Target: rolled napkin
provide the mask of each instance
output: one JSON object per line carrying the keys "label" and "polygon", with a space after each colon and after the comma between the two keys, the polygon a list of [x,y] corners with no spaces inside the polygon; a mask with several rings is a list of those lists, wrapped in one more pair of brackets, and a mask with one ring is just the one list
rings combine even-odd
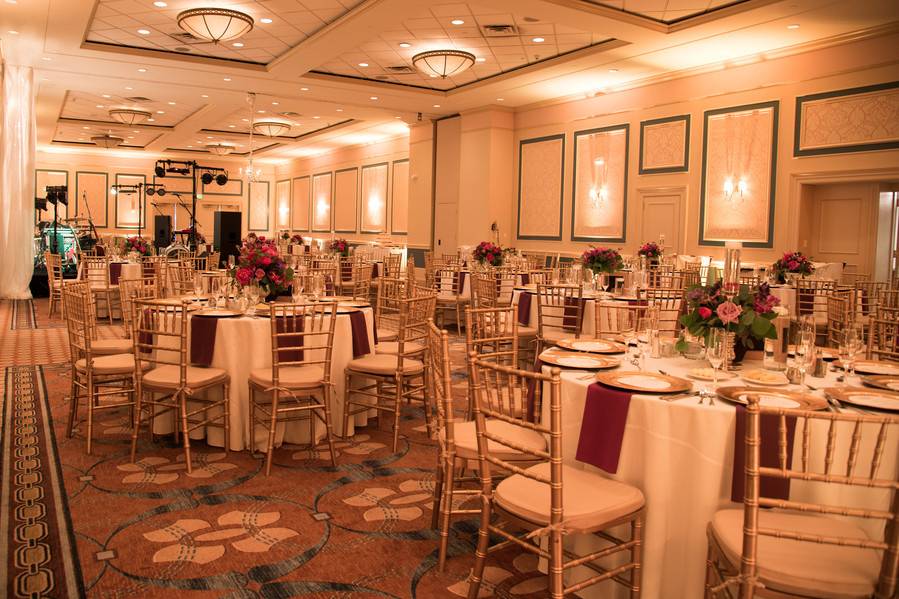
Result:
{"label": "rolled napkin", "polygon": [[595,382],[588,387],[576,456],[577,460],[594,466],[614,475],[617,471],[632,393],[609,388]]}
{"label": "rolled napkin", "polygon": [[[745,452],[746,410],[742,405],[736,405],[736,423],[734,437],[734,452],[731,500],[740,504],[744,501],[745,483]],[[772,414],[762,414],[760,421],[761,442],[759,463],[761,467],[779,468],[779,416]],[[776,499],[788,500],[790,492],[790,479],[760,477],[760,496]],[[792,462],[793,443],[796,424],[796,417],[786,417],[787,433],[787,464],[789,468]]]}
{"label": "rolled napkin", "polygon": [[190,320],[191,333],[190,342],[190,355],[191,363],[195,365],[207,367],[211,366],[213,357],[217,328],[218,318],[212,317],[205,317],[201,315],[194,315]]}
{"label": "rolled napkin", "polygon": [[[586,301],[584,298],[573,298],[569,297],[564,300],[563,329],[580,332],[582,326]],[[580,304],[580,310],[578,314],[578,304]]]}
{"label": "rolled napkin", "polygon": [[532,295],[526,291],[519,294],[518,301],[517,315],[519,324],[525,326],[529,326],[531,304],[532,300]]}
{"label": "rolled napkin", "polygon": [[122,266],[122,262],[109,262],[109,280],[111,285],[117,285],[121,276]]}
{"label": "rolled napkin", "polygon": [[[300,362],[304,360],[304,351],[300,349],[303,345],[303,335],[288,335],[290,336],[278,337],[278,362]],[[279,333],[289,333],[293,332],[300,333],[304,332],[305,318],[290,318],[282,316],[276,318],[276,331]]]}
{"label": "rolled napkin", "polygon": [[354,359],[371,353],[366,324],[365,315],[362,311],[354,311],[349,314],[352,334],[352,339],[353,355]]}

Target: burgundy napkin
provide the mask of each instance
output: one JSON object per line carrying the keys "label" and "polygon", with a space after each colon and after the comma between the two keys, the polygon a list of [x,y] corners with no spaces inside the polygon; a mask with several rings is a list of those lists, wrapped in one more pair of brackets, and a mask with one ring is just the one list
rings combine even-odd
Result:
{"label": "burgundy napkin", "polygon": [[214,350],[217,328],[218,318],[214,317],[206,317],[199,315],[195,315],[190,320],[191,333],[190,354],[191,363],[197,365],[207,367],[211,366]]}
{"label": "burgundy napkin", "polygon": [[464,289],[467,272],[463,271],[459,271],[458,275],[456,292],[461,295]]}
{"label": "burgundy napkin", "polygon": [[371,278],[373,279],[378,277],[379,275],[378,263],[372,263]]}
{"label": "burgundy napkin", "polygon": [[[736,410],[736,424],[734,438],[734,455],[731,500],[740,504],[744,501],[745,467],[745,449],[746,411],[743,406],[737,405]],[[762,414],[760,421],[762,443],[760,447],[760,467],[779,468],[778,446],[779,432],[779,416],[772,414]],[[790,479],[763,477],[760,480],[760,495],[768,498],[788,500],[790,491]],[[792,462],[793,444],[796,422],[795,417],[786,417],[788,445],[787,450],[787,461],[788,467]]]}
{"label": "burgundy napkin", "polygon": [[[138,343],[142,345],[151,345],[153,342],[153,334],[146,332],[140,332],[138,338]],[[144,309],[144,320],[148,319],[151,315],[151,311],[148,309]],[[141,353],[150,353],[153,351],[148,347],[141,347],[140,349]],[[138,327],[140,323],[134,323],[134,326]]]}
{"label": "burgundy napkin", "polygon": [[529,273],[522,273],[521,276],[521,284],[524,285],[529,285],[530,283]]}
{"label": "burgundy napkin", "polygon": [[617,471],[632,393],[612,389],[595,383],[588,386],[576,456],[577,460],[595,466],[613,474]]}
{"label": "burgundy napkin", "polygon": [[121,262],[110,262],[109,265],[109,279],[111,285],[117,285],[121,276],[122,264]]}
{"label": "burgundy napkin", "polygon": [[371,353],[368,337],[365,316],[362,311],[354,311],[349,314],[352,334],[352,339],[353,355],[354,359]]}
{"label": "burgundy napkin", "polygon": [[[567,330],[580,331],[582,325],[586,300],[583,298],[565,298],[564,304],[565,304],[563,316],[563,328]],[[580,303],[580,314],[578,314],[578,303]]]}
{"label": "burgundy napkin", "polygon": [[155,275],[155,263],[151,262],[144,262],[141,264],[142,268],[142,274],[144,278],[147,278]]}
{"label": "burgundy napkin", "polygon": [[532,297],[530,293],[526,292],[519,293],[518,304],[518,316],[517,314],[519,325],[528,326],[530,317],[530,312]]}
{"label": "burgundy napkin", "polygon": [[[530,422],[537,422],[538,420],[536,412],[536,381],[533,379],[528,379],[527,388],[526,420]],[[540,373],[542,370],[543,362],[537,357],[534,364],[534,372]]]}
{"label": "burgundy napkin", "polygon": [[[296,348],[303,346],[303,335],[289,335],[291,336],[278,337],[278,362],[300,362],[304,360],[304,351]],[[289,333],[293,332],[302,333],[304,330],[305,318],[289,318],[281,316],[276,318],[276,331],[279,333]],[[292,348],[290,349],[280,349],[282,348]]]}
{"label": "burgundy napkin", "polygon": [[96,254],[98,256],[105,256],[105,248],[102,246],[97,245],[99,246],[95,246]]}

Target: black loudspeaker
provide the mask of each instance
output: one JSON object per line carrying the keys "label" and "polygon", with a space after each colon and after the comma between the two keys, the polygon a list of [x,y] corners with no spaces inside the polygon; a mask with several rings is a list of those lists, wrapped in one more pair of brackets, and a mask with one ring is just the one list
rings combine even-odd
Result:
{"label": "black loudspeaker", "polygon": [[241,240],[242,212],[231,212],[215,211],[214,216],[214,249],[220,252],[222,263],[226,263],[228,256],[238,256]]}
{"label": "black loudspeaker", "polygon": [[172,242],[172,235],[171,216],[165,215],[154,215],[154,244],[158,250],[169,246]]}

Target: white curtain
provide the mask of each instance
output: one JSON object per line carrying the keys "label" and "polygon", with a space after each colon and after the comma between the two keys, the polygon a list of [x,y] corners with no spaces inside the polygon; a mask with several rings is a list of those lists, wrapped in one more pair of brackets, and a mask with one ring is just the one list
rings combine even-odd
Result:
{"label": "white curtain", "polygon": [[33,257],[34,171],[36,132],[34,105],[33,71],[31,67],[2,65],[2,97],[0,103],[2,118],[0,133],[0,298],[22,299],[31,298],[29,286],[33,270]]}

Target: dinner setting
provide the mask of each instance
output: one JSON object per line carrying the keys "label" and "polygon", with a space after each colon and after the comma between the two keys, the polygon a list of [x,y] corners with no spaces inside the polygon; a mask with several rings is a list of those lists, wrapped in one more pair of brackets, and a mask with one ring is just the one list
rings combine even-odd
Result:
{"label": "dinner setting", "polygon": [[111,597],[261,599],[899,599],[899,7],[894,0],[228,0],[2,0],[0,18],[0,596],[15,599]]}

